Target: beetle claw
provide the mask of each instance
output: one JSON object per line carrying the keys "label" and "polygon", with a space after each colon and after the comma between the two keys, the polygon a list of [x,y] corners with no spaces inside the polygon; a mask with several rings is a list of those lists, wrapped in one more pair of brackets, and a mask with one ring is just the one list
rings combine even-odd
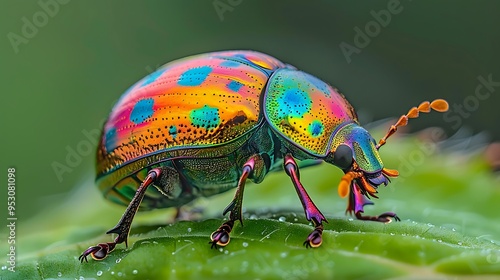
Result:
{"label": "beetle claw", "polygon": [[322,239],[323,225],[320,224],[310,233],[306,240],[303,244],[306,248],[315,248],[319,247],[322,243]]}
{"label": "beetle claw", "polygon": [[393,221],[393,219],[396,221],[401,221],[401,220],[397,215],[396,213],[391,212],[387,212],[382,214],[377,217],[377,221],[385,223],[389,223]]}
{"label": "beetle claw", "polygon": [[101,260],[107,257],[107,256],[110,252],[114,250],[116,244],[115,242],[111,242],[109,243],[99,243],[98,245],[90,247],[81,254],[78,259],[79,259],[82,264],[84,262],[82,261],[88,262],[87,256],[91,256],[94,260]]}
{"label": "beetle claw", "polygon": [[401,221],[401,220],[397,215],[396,213],[390,212],[385,212],[378,216],[362,216],[360,212],[357,212],[356,214],[356,218],[360,220],[367,220],[385,223],[389,223],[393,221],[393,219],[396,221]]}
{"label": "beetle claw", "polygon": [[213,249],[217,249],[217,245],[222,246],[227,246],[230,241],[230,233],[232,230],[234,224],[234,220],[229,220],[221,225],[217,230],[212,233],[210,237],[211,239],[210,243],[212,244],[211,248]]}
{"label": "beetle claw", "polygon": [[229,243],[230,239],[230,237],[229,233],[224,230],[220,230],[220,229],[212,233],[211,237],[211,241],[208,243],[211,243],[211,249],[218,249],[217,245],[224,247],[225,246]]}

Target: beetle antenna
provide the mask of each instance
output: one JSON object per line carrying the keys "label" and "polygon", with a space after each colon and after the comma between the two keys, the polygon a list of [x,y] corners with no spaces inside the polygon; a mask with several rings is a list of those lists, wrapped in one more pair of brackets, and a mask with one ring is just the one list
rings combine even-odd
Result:
{"label": "beetle antenna", "polygon": [[446,112],[449,107],[448,103],[443,99],[437,99],[431,102],[427,101],[422,102],[418,107],[414,107],[409,110],[407,114],[401,116],[395,124],[391,126],[389,130],[386,134],[379,142],[376,146],[377,150],[386,143],[387,139],[391,136],[396,132],[398,127],[407,126],[409,118],[415,118],[419,117],[419,113],[429,113],[432,109],[438,112]]}

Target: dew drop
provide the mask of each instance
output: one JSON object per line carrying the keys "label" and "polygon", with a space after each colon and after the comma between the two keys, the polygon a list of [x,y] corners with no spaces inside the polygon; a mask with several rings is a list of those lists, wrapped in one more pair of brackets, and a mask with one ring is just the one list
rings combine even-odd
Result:
{"label": "dew drop", "polygon": [[454,228],[452,228],[452,231],[455,232],[457,230]]}
{"label": "dew drop", "polygon": [[224,254],[228,255],[226,254],[229,254],[229,251],[227,250],[225,250],[224,253]]}
{"label": "dew drop", "polygon": [[188,228],[187,231],[188,232],[190,233],[192,230],[191,228]]}
{"label": "dew drop", "polygon": [[280,255],[281,258],[286,258],[288,254],[287,252],[282,252]]}
{"label": "dew drop", "polygon": [[58,274],[58,277],[62,277],[62,272],[58,272],[57,276]]}
{"label": "dew drop", "polygon": [[258,218],[257,215],[253,214],[251,215],[250,215],[249,219],[257,219]]}
{"label": "dew drop", "polygon": [[294,221],[297,222],[298,220],[298,218],[294,218]]}
{"label": "dew drop", "polygon": [[243,241],[242,246],[246,248],[246,246],[247,248],[249,244],[246,242],[244,242]]}
{"label": "dew drop", "polygon": [[117,275],[118,276],[120,277],[124,275],[123,274],[122,272],[118,272]]}
{"label": "dew drop", "polygon": [[80,276],[79,279],[81,280],[85,280],[85,277],[84,276]]}
{"label": "dew drop", "polygon": [[122,259],[121,258],[117,258],[119,259],[116,259],[116,263],[120,263]]}
{"label": "dew drop", "polygon": [[464,244],[462,242],[458,242],[458,245],[462,246],[460,245]]}
{"label": "dew drop", "polygon": [[440,243],[442,243],[442,240],[440,239],[436,240]]}
{"label": "dew drop", "polygon": [[391,232],[390,235],[393,236],[396,234]]}
{"label": "dew drop", "polygon": [[98,271],[97,272],[97,276],[100,276],[98,277],[102,276],[103,272],[100,270]]}
{"label": "dew drop", "polygon": [[132,272],[132,274],[135,274],[133,275],[138,274],[138,270],[134,269]]}
{"label": "dew drop", "polygon": [[219,251],[222,252],[223,252],[223,248],[219,248]]}
{"label": "dew drop", "polygon": [[7,266],[3,266],[2,265],[1,270],[6,270],[7,268]]}
{"label": "dew drop", "polygon": [[354,251],[357,251],[355,252],[359,251],[359,247],[357,245],[355,248],[354,246]]}
{"label": "dew drop", "polygon": [[111,271],[111,275],[114,275],[116,273],[113,271]]}
{"label": "dew drop", "polygon": [[352,218],[348,218],[348,221],[351,222],[355,219]]}
{"label": "dew drop", "polygon": [[286,221],[286,217],[282,216],[281,217],[280,216],[278,220],[281,222],[285,222]]}

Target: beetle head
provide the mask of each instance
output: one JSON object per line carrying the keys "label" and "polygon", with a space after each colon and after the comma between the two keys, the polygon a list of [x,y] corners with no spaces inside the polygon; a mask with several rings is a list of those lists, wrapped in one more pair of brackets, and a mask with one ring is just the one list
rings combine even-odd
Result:
{"label": "beetle head", "polygon": [[330,151],[325,160],[330,163],[336,165],[346,173],[343,178],[339,186],[339,193],[343,198],[349,193],[349,189],[352,181],[356,182],[358,186],[372,196],[376,193],[376,188],[381,184],[387,185],[389,181],[389,177],[394,177],[398,175],[397,171],[384,168],[374,139],[364,128],[355,123],[350,123],[340,128],[333,137],[331,145]]}
{"label": "beetle head", "polygon": [[363,128],[356,123],[349,123],[342,126],[332,137],[330,145],[330,151],[324,160],[341,168],[345,173],[340,182],[338,191],[340,196],[344,197],[348,195],[353,185],[360,190],[362,195],[369,195],[376,198],[376,188],[382,184],[386,185],[389,181],[389,177],[396,177],[399,175],[398,171],[384,168],[378,152],[379,148],[386,144],[387,139],[393,135],[397,130],[397,128],[407,125],[409,119],[419,117],[419,113],[428,113],[433,110],[439,112],[446,112],[448,109],[448,103],[442,99],[437,99],[431,102],[426,101],[421,103],[418,107],[412,107],[407,114],[401,116],[395,124],[391,126],[389,130],[383,138],[377,144],[371,135]]}

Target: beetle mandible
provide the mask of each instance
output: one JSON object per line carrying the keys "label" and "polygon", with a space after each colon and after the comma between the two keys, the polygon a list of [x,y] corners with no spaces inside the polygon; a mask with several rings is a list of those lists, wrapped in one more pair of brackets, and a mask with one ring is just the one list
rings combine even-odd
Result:
{"label": "beetle mandible", "polygon": [[245,183],[248,179],[259,184],[270,171],[283,168],[292,181],[304,209],[307,220],[312,222],[314,229],[307,237],[304,243],[306,247],[319,247],[322,242],[324,216],[315,205],[300,181],[297,160],[325,161],[342,169],[345,173],[338,186],[339,196],[348,198],[347,211],[360,219],[387,223],[399,219],[395,213],[387,212],[377,216],[364,216],[364,206],[372,203],[368,198],[376,196],[378,185],[389,183],[389,177],[397,177],[399,172],[384,167],[378,151],[398,128],[407,124],[409,118],[417,118],[420,112],[447,111],[448,103],[441,99],[423,103],[401,116],[378,143],[358,122],[355,110],[337,89],[315,77],[263,53],[252,51],[222,51],[192,56],[168,63],[130,87],[117,102],[104,126],[97,152],[96,183],[106,199],[128,207],[117,225],[106,233],[118,234],[113,242],[101,243],[85,250],[79,258],[82,263],[90,255],[97,260],[104,259],[120,242],[126,244],[132,221],[137,210],[173,207],[179,207],[201,196],[211,196],[236,187],[234,198],[222,213],[230,213],[229,218],[211,236],[212,247],[227,246],[235,221],[242,221],[242,202]]}

